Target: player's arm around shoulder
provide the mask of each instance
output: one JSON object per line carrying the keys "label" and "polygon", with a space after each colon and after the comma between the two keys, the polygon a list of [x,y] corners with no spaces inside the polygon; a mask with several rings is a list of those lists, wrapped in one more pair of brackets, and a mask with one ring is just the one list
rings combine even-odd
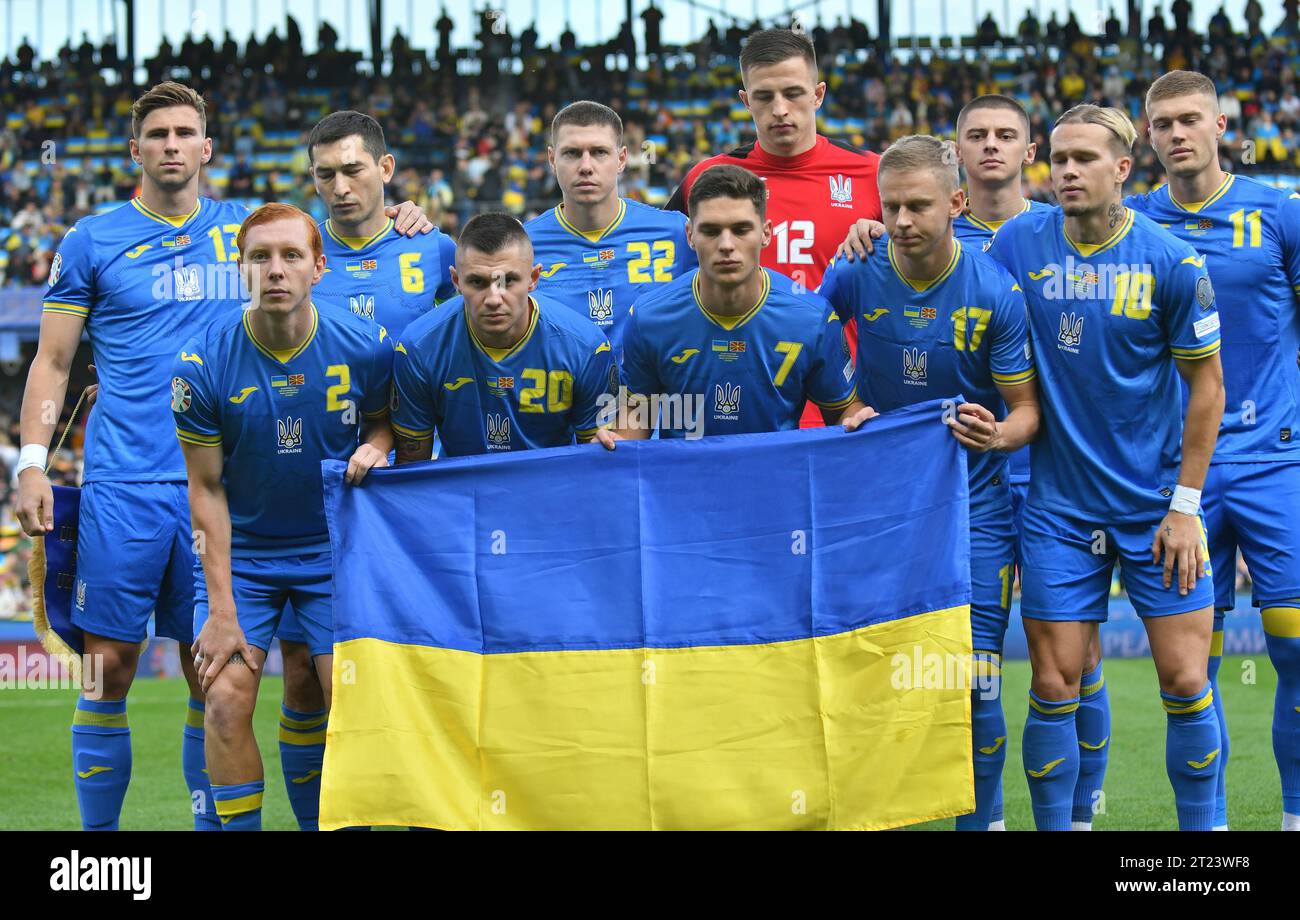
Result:
{"label": "player's arm around shoulder", "polygon": [[395,353],[391,338],[383,325],[378,325],[371,340],[369,371],[365,384],[360,408],[362,417],[360,443],[349,460],[344,479],[349,484],[360,484],[371,469],[387,466],[389,453],[394,447],[394,436],[389,417],[389,403],[392,386],[392,372]]}
{"label": "player's arm around shoulder", "polygon": [[618,335],[618,350],[621,355],[622,367],[614,365],[610,381],[613,388],[613,402],[606,401],[606,405],[613,409],[613,413],[605,412],[592,440],[608,450],[614,450],[618,440],[645,440],[651,437],[651,429],[648,414],[647,396],[657,388],[645,386],[654,375],[654,360],[647,352],[646,343],[636,311],[645,298],[639,298],[631,307]]}
{"label": "player's arm around shoulder", "polygon": [[410,334],[417,323],[422,324],[423,317],[408,328],[401,341],[395,345],[392,365],[390,409],[388,420],[395,441],[395,464],[399,465],[432,459],[436,407],[431,387],[433,382],[426,379],[420,361],[420,338]]}

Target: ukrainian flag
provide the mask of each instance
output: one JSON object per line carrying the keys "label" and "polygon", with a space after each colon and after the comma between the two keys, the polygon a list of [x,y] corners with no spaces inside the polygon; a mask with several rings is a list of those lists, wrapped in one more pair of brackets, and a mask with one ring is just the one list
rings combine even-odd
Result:
{"label": "ukrainian flag", "polygon": [[826,429],[697,440],[622,442],[614,453],[590,445],[460,459],[373,471],[361,487],[345,486],[339,462],[323,465],[336,577],[334,699],[322,779],[320,828],[393,824],[458,829],[624,828],[635,829],[881,829],[970,812],[974,808],[969,701],[969,559],[965,453],[947,432],[937,400],[873,420],[860,432]]}

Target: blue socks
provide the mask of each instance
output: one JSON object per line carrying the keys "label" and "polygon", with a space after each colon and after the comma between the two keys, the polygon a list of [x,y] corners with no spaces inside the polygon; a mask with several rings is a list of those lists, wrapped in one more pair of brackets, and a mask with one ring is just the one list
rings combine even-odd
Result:
{"label": "blue socks", "polygon": [[987,831],[993,817],[995,805],[1000,803],[1001,778],[1006,757],[1007,728],[1000,698],[1001,680],[1000,668],[1001,656],[995,652],[978,651],[973,654],[972,671],[974,683],[971,695],[974,776],[976,811],[956,818],[956,829],[960,831]]}
{"label": "blue socks", "polygon": [[299,712],[282,706],[279,736],[279,743],[285,786],[292,809],[302,831],[318,831],[320,780],[324,754],[327,717],[326,710],[314,712]]}
{"label": "blue socks", "polygon": [[1179,697],[1161,691],[1161,697],[1167,716],[1166,762],[1168,775],[1173,788],[1180,830],[1209,831],[1213,829],[1215,814],[1215,796],[1219,772],[1218,761],[1221,751],[1218,718],[1213,707],[1213,694],[1208,682],[1202,691],[1192,697]]}
{"label": "blue socks", "polygon": [[1294,817],[1300,815],[1300,608],[1291,606],[1273,606],[1262,609],[1261,613],[1267,648],[1277,674],[1277,685],[1272,733],[1274,750],[1281,781],[1284,814]]}
{"label": "blue socks", "polygon": [[221,831],[221,826],[212,803],[212,795],[206,770],[204,720],[205,704],[201,701],[189,698],[182,744],[182,764],[185,780],[190,792],[195,831]]}
{"label": "blue socks", "polygon": [[74,778],[83,830],[117,830],[123,802],[130,779],[132,764],[131,739],[126,710],[126,700],[95,701],[82,698],[78,699],[71,731]]}
{"label": "blue socks", "polygon": [[1093,819],[1095,804],[1102,787],[1108,761],[1111,724],[1108,695],[1100,661],[1094,670],[1082,674],[1079,707],[1074,715],[1079,748],[1079,772],[1074,791],[1072,813],[1073,822],[1090,824]]}
{"label": "blue socks", "polygon": [[1079,706],[1079,697],[1061,701],[1046,701],[1030,691],[1028,716],[1023,733],[1022,755],[1030,792],[1035,824],[1039,831],[1071,830],[1072,802],[1079,771],[1080,753],[1074,715]]}
{"label": "blue socks", "polygon": [[211,787],[216,809],[224,831],[260,831],[264,781],[259,780],[252,782],[228,785],[215,785]]}
{"label": "blue socks", "polygon": [[1222,661],[1224,610],[1215,610],[1214,617],[1214,628],[1207,668],[1210,685],[1213,695],[1213,705],[1220,728],[1220,754],[1218,758],[1218,772],[1216,788],[1214,827],[1219,828],[1228,827],[1226,791],[1226,767],[1230,752],[1229,737],[1218,681],[1218,675]]}

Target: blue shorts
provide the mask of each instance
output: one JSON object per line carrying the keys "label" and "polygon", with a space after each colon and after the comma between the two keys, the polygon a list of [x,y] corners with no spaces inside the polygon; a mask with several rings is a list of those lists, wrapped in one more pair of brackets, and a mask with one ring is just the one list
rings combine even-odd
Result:
{"label": "blue shorts", "polygon": [[195,563],[186,483],[90,482],[82,488],[77,544],[77,576],[72,613],[72,622],[86,633],[135,644],[147,638],[149,615],[155,614],[155,635],[178,639],[186,648],[194,640],[191,630],[194,601],[192,568]]}
{"label": "blue shorts", "polygon": [[1021,547],[1024,559],[1021,606],[1022,617],[1045,620],[1105,622],[1108,615],[1108,601],[1113,565],[1120,560],[1124,585],[1134,609],[1142,617],[1166,616],[1196,611],[1213,605],[1212,569],[1205,543],[1204,520],[1202,524],[1203,551],[1207,555],[1202,574],[1186,597],[1178,594],[1176,569],[1173,583],[1167,590],[1163,584],[1163,565],[1152,564],[1151,543],[1164,514],[1145,523],[1112,525],[1098,524],[1026,504],[1023,514]]}
{"label": "blue shorts", "polygon": [[1300,510],[1300,463],[1219,463],[1210,466],[1202,496],[1202,507],[1209,536],[1210,557],[1214,568],[1215,606],[1222,611],[1235,607],[1236,554],[1239,547],[1248,566],[1252,582],[1252,604],[1257,607],[1300,598],[1300,529],[1296,524],[1296,512]]}
{"label": "blue shorts", "polygon": [[[249,644],[266,651],[275,635],[286,605],[292,605],[312,655],[333,654],[332,557],[328,551],[296,556],[231,558],[232,585],[239,624]],[[208,596],[201,564],[196,562],[192,570],[195,598],[192,629],[197,637],[208,617]]]}
{"label": "blue shorts", "polygon": [[289,642],[304,643],[308,640],[306,634],[298,619],[296,612],[291,604],[285,608],[274,636],[282,641]]}
{"label": "blue shorts", "polygon": [[970,559],[972,592],[971,621],[973,650],[1002,653],[1010,610],[1011,587],[1014,579],[1014,567],[1016,535],[1010,503],[1004,494],[1001,500],[983,509],[973,509],[970,521]]}

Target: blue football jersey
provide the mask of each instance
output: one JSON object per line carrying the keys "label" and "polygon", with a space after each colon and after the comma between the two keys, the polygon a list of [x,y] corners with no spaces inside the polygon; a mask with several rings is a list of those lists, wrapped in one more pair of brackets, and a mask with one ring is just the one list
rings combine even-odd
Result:
{"label": "blue football jersey", "polygon": [[[970,249],[977,246],[983,251],[987,251],[991,244],[994,234],[1008,221],[994,222],[984,222],[968,212],[964,212],[954,220],[954,236]],[[1031,449],[1028,445],[1008,456],[1008,470],[1012,482],[1027,482],[1029,478]],[[1025,199],[1024,207],[1020,212],[1007,220],[1027,214],[1045,210],[1050,210],[1053,206],[1031,199]]]}
{"label": "blue football jersey", "polygon": [[[961,394],[1003,419],[1007,411],[997,385],[1013,386],[1027,383],[1036,376],[1030,353],[1022,292],[1004,268],[976,249],[967,250],[956,240],[946,270],[930,282],[916,282],[903,276],[891,240],[880,239],[873,253],[865,259],[832,261],[818,289],[844,321],[857,320],[857,388],[860,399],[882,413],[914,403]],[[989,485],[1006,478],[1007,456],[994,452],[969,452],[968,469],[972,505],[982,500]]]}
{"label": "blue football jersey", "polygon": [[1055,209],[1013,220],[1000,228],[988,253],[1008,269],[1024,291],[1044,414],[1042,430],[1034,444],[1028,502],[1039,507],[1103,523],[1139,522],[1165,513],[1181,459],[1182,413],[1180,385],[1173,359],[1197,360],[1217,354],[1220,344],[1213,289],[1202,257],[1156,224],[1128,208],[1111,238],[1099,245],[1076,244],[1065,234],[1063,211]]}
{"label": "blue football jersey", "polygon": [[[779,273],[762,268],[763,286],[755,306],[737,317],[714,314],[702,300],[698,268],[635,302],[621,332],[624,377],[629,391],[637,396],[694,398],[703,435],[780,431],[798,428],[804,406],[809,400],[824,408],[842,409],[855,399],[854,370],[842,325],[828,301]],[[671,418],[659,422],[660,437],[684,437],[690,432]]]}
{"label": "blue football jersey", "polygon": [[1204,202],[1187,205],[1174,200],[1167,185],[1146,195],[1130,197],[1126,203],[1193,247],[1203,257],[1214,286],[1222,322],[1222,355],[1226,402],[1213,462],[1257,462],[1300,458],[1300,376],[1295,365],[1300,341],[1300,317],[1296,308],[1300,293],[1300,193],[1288,193],[1246,177],[1228,174],[1217,191]]}
{"label": "blue football jersey", "polygon": [[320,461],[348,459],[358,446],[363,419],[387,414],[394,347],[384,328],[326,303],[313,306],[313,330],[303,344],[290,351],[274,351],[255,339],[248,310],[217,319],[173,356],[171,403],[176,438],[190,444],[221,447],[224,458],[223,476],[232,527],[232,555],[244,557],[293,555],[328,550]]}
{"label": "blue football jersey", "polygon": [[319,223],[326,259],[326,272],[313,290],[313,300],[333,303],[385,327],[396,341],[411,321],[432,309],[436,303],[456,296],[449,269],[455,264],[455,243],[438,229],[409,238],[396,231],[393,220],[389,219],[378,233],[366,240],[343,237],[334,230],[330,219]]}
{"label": "blue football jersey", "polygon": [[694,251],[687,245],[685,231],[686,217],[677,211],[663,211],[638,202],[621,199],[618,214],[612,223],[601,232],[585,233],[574,228],[564,217],[562,205],[549,210],[524,225],[534,245],[535,260],[543,266],[538,291],[568,307],[612,336],[633,302],[644,293],[675,278],[698,264]]}
{"label": "blue football jersey", "polygon": [[618,381],[609,340],[592,324],[544,295],[533,295],[530,324],[523,338],[510,349],[490,348],[479,341],[467,319],[463,298],[456,297],[413,322],[398,345],[394,371],[393,428],[399,435],[420,440],[439,434],[445,456],[456,457],[495,451],[532,449],[567,445],[594,436],[603,399],[613,398]]}
{"label": "blue football jersey", "polygon": [[84,482],[107,481],[185,482],[186,468],[165,407],[170,370],[180,346],[216,317],[238,311],[247,298],[238,276],[235,239],[247,212],[243,206],[200,198],[192,214],[169,218],[153,212],[137,198],[112,211],[82,218],[67,232],[52,263],[43,311],[84,317],[101,388],[86,430]]}

